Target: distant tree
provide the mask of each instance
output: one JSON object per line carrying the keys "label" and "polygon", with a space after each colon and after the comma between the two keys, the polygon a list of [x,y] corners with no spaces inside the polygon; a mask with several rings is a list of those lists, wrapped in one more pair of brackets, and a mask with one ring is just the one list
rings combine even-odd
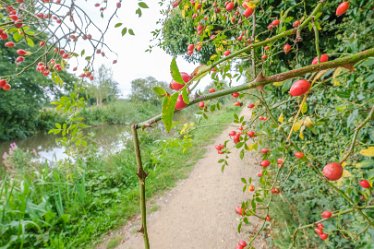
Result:
{"label": "distant tree", "polygon": [[159,81],[150,75],[149,77],[136,79],[131,82],[131,90],[130,99],[133,101],[148,101],[155,104],[159,104],[160,103],[160,99],[156,96],[152,89],[156,86],[160,86],[164,88],[167,88],[167,83]]}
{"label": "distant tree", "polygon": [[88,93],[90,97],[90,99],[97,103],[95,105],[99,106],[103,104],[105,102],[107,103],[112,101],[118,98],[119,93],[120,95],[120,90],[118,87],[118,82],[114,81],[113,76],[111,69],[105,66],[106,65],[101,65],[98,71],[95,75],[95,80],[91,83],[88,86]]}
{"label": "distant tree", "polygon": [[[10,140],[16,138],[25,138],[35,133],[38,127],[38,120],[41,108],[49,103],[51,99],[55,99],[69,92],[73,88],[73,84],[77,79],[72,75],[64,71],[55,74],[61,79],[62,84],[59,85],[53,82],[52,78],[43,76],[42,74],[34,70],[27,70],[19,74],[14,77],[11,82],[13,90],[8,92],[0,90],[0,141],[5,140]],[[6,49],[1,40],[0,45],[0,72],[5,75],[9,75],[13,74],[14,62],[18,56],[15,50]],[[39,52],[28,56],[27,60],[32,61],[41,55]],[[18,43],[16,48],[23,49],[27,49],[26,44]],[[50,60],[52,57],[48,57]]]}

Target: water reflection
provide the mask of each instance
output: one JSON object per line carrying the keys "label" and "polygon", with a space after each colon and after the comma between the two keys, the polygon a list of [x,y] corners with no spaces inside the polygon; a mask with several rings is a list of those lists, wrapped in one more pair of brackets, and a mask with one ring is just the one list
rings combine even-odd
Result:
{"label": "water reflection", "polygon": [[[4,152],[8,152],[11,143],[15,142],[20,149],[31,152],[36,155],[36,159],[41,162],[47,161],[50,163],[69,158],[65,153],[65,148],[56,144],[56,136],[41,133],[24,140],[18,140],[0,143],[0,159]],[[87,132],[92,133],[92,139],[90,139],[91,144],[93,142],[97,146],[99,153],[107,155],[108,154],[112,154],[121,151],[126,145],[126,141],[130,138],[129,127],[122,125],[105,125],[97,127],[87,129]]]}

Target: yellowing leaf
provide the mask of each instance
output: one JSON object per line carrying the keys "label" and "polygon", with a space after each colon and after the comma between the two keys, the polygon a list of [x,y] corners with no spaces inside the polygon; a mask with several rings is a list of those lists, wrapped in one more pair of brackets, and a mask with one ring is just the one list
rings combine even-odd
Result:
{"label": "yellowing leaf", "polygon": [[304,136],[303,131],[305,130],[305,126],[302,126],[300,130],[300,131],[299,135],[300,139],[304,140]]}
{"label": "yellowing leaf", "polygon": [[296,122],[293,127],[293,131],[295,131],[295,132],[299,130],[300,130],[301,126],[302,126],[303,122],[304,121],[300,120]]}
{"label": "yellowing leaf", "polygon": [[313,122],[310,117],[306,117],[303,122],[304,125],[309,128],[313,126]]}
{"label": "yellowing leaf", "polygon": [[274,82],[273,85],[277,87],[279,87],[283,85],[284,81],[280,81],[282,82]]}
{"label": "yellowing leaf", "polygon": [[307,112],[308,110],[308,106],[305,100],[302,104],[301,109],[301,113],[303,114]]}
{"label": "yellowing leaf", "polygon": [[360,154],[364,156],[370,157],[374,157],[374,146],[370,146],[372,147],[369,147],[360,151]]}
{"label": "yellowing leaf", "polygon": [[301,129],[299,135],[300,139],[304,140],[304,135],[302,130]]}
{"label": "yellowing leaf", "polygon": [[324,71],[320,71],[314,78],[312,82],[312,85],[318,80],[325,74],[329,71],[327,70],[322,70]]}
{"label": "yellowing leaf", "polygon": [[213,54],[210,58],[210,60],[215,60],[217,58],[217,54]]}
{"label": "yellowing leaf", "polygon": [[353,175],[348,171],[344,169],[343,172],[342,177],[336,182],[338,187],[341,187],[343,184],[344,179],[349,177]]}
{"label": "yellowing leaf", "polygon": [[251,144],[247,144],[246,148],[248,151],[257,150],[258,146],[258,144],[257,143],[253,143]]}
{"label": "yellowing leaf", "polygon": [[332,82],[334,86],[340,86],[341,84],[341,82],[337,79],[339,75],[343,70],[343,68],[342,67],[338,67],[334,72],[332,78]]}
{"label": "yellowing leaf", "polygon": [[284,121],[284,116],[282,112],[278,118],[278,122],[283,123]]}
{"label": "yellowing leaf", "polygon": [[243,1],[245,2],[246,6],[251,8],[254,9],[256,8],[256,3],[254,1],[248,0]]}

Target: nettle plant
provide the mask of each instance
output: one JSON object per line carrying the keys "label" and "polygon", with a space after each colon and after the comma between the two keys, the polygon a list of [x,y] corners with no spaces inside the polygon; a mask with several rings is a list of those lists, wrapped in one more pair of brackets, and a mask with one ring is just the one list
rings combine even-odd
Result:
{"label": "nettle plant", "polygon": [[[260,183],[256,187],[252,178],[242,179],[244,190],[253,193],[250,199],[233,208],[240,216],[239,233],[242,226],[249,223],[249,216],[255,216],[263,222],[257,233],[244,235],[237,248],[251,248],[255,239],[276,220],[272,209],[284,193],[291,199],[290,193],[298,191],[295,186],[304,186],[309,182],[324,188],[323,194],[315,192],[308,196],[317,202],[323,197],[339,201],[339,205],[334,205],[333,209],[322,209],[323,205],[308,206],[319,214],[306,219],[297,218],[308,223],[300,223],[289,232],[285,247],[296,248],[311,246],[308,241],[301,242],[298,235],[314,229],[316,235],[327,243],[333,237],[354,241],[374,227],[374,209],[372,189],[373,175],[373,134],[369,132],[374,112],[372,93],[374,47],[370,40],[373,33],[373,8],[367,1],[258,1],[254,0],[218,1],[179,0],[173,2],[165,12],[164,29],[154,31],[158,45],[173,55],[182,54],[189,60],[203,62],[191,74],[180,72],[175,59],[171,63],[171,90],[155,87],[156,94],[163,98],[162,114],[132,126],[132,130],[137,162],[142,216],[142,231],[146,248],[150,248],[147,229],[145,187],[147,175],[143,167],[138,131],[162,121],[167,131],[172,130],[174,113],[196,104],[200,109],[199,114],[205,117],[223,106],[213,100],[231,94],[238,108],[249,108],[253,110],[250,119],[235,114],[233,121],[238,124],[238,129],[230,132],[229,139],[216,147],[222,169],[228,166],[227,160],[231,150],[238,149],[241,158],[250,151],[259,151],[262,158],[259,164],[263,169],[258,175]],[[17,53],[15,73],[0,77],[1,89],[10,91],[13,78],[35,65],[38,72],[60,84],[59,71],[65,70],[74,57],[82,56],[88,62],[79,76],[92,81],[92,62],[97,54],[105,56],[106,50],[115,54],[105,43],[104,39],[106,31],[97,27],[84,10],[73,1],[1,1],[1,44]],[[94,4],[103,16],[110,4],[114,4],[113,13],[106,19],[109,25],[122,3],[104,1]],[[208,74],[216,86],[209,89],[208,93],[197,92],[193,98],[191,93]],[[92,54],[88,56],[84,50],[79,54],[74,51],[77,40],[83,40],[92,45]],[[67,112],[82,105],[78,95],[75,106],[66,98],[55,104]],[[351,233],[344,217],[353,217],[358,224]],[[68,135],[71,131],[71,127],[59,125],[53,132]],[[117,23],[115,27],[122,27],[122,34],[134,34],[132,30]],[[140,2],[136,12],[140,17],[142,8],[148,7],[144,2]],[[35,60],[27,61],[31,53],[39,54]],[[30,49],[17,49],[21,43],[28,45]],[[99,35],[92,35],[87,31],[93,27]],[[233,87],[233,82],[247,82]],[[340,221],[335,227],[332,220]],[[76,122],[82,121],[77,117],[73,116]],[[341,246],[337,242],[329,246]],[[250,98],[252,103],[243,103]]]}

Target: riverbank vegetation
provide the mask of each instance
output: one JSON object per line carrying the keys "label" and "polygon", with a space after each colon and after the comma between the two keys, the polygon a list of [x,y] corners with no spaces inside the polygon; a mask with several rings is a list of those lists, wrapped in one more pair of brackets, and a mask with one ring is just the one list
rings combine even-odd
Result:
{"label": "riverbank vegetation", "polygon": [[[0,207],[0,244],[8,248],[90,248],[100,237],[111,229],[123,224],[131,217],[138,212],[138,192],[135,161],[132,144],[127,141],[126,149],[116,154],[103,157],[93,152],[87,154],[88,158],[77,158],[75,162],[66,160],[59,163],[57,167],[51,167],[47,164],[32,163],[31,154],[17,149],[15,144],[6,161],[8,171],[2,177],[0,184],[0,199],[4,201]],[[204,152],[203,148],[229,123],[232,116],[238,109],[233,106],[217,113],[209,120],[199,119],[191,114],[185,113],[178,115],[180,133],[166,134],[157,129],[153,129],[152,133],[143,134],[142,139],[144,162],[149,175],[147,197],[151,197],[173,186],[178,179],[185,177],[193,164]],[[142,113],[141,108],[133,112]]]}

